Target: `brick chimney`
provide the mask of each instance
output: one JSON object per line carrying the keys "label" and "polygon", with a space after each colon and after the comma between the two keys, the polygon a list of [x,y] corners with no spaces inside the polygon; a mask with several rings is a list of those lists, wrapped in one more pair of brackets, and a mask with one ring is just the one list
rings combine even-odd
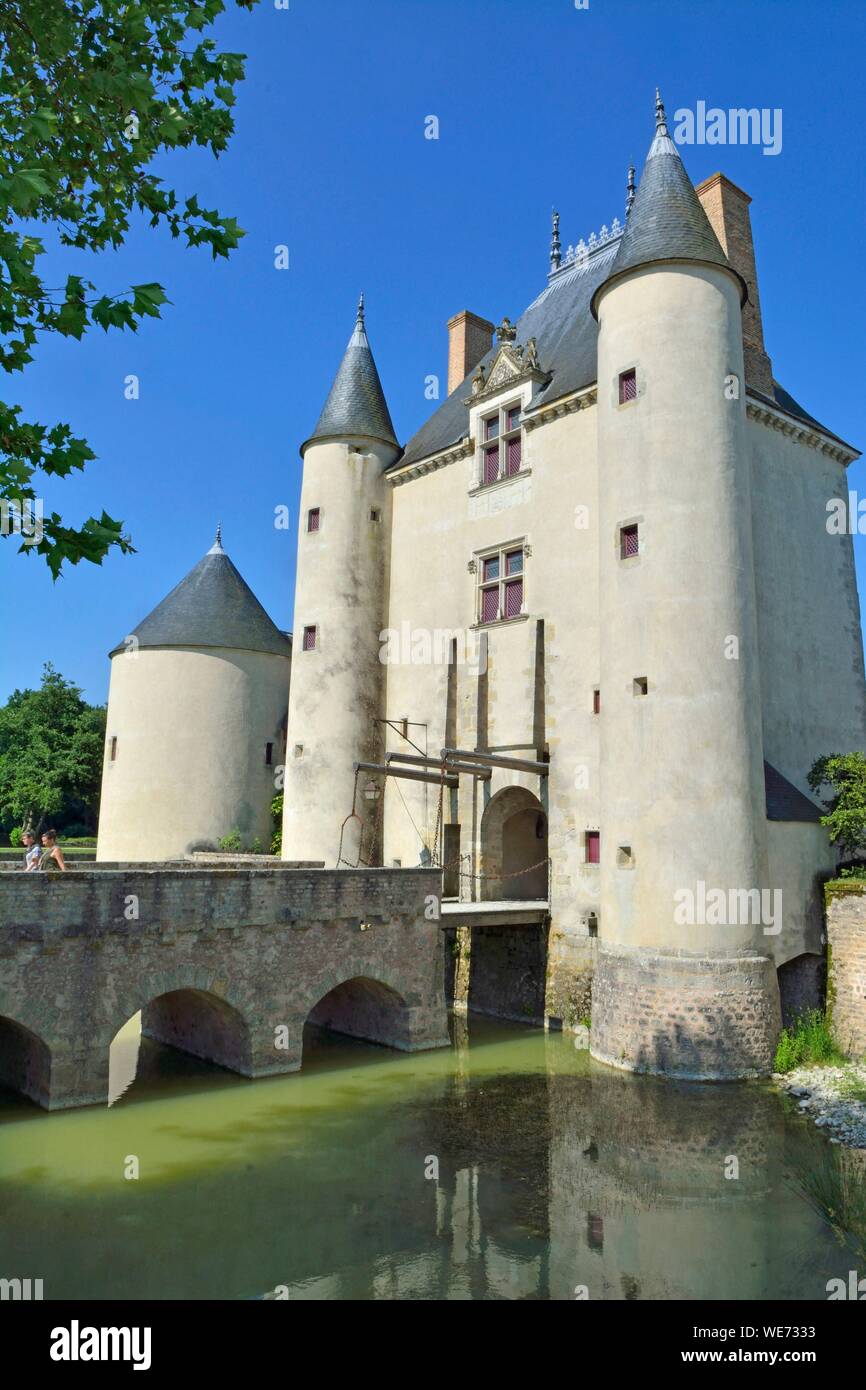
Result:
{"label": "brick chimney", "polygon": [[765,350],[749,206],[751,198],[724,175],[716,173],[696,187],[696,191],[713,229],[731,265],[742,277],[748,288],[748,299],[742,310],[744,356],[747,385],[773,399],[773,382],[771,361]]}
{"label": "brick chimney", "polygon": [[464,309],[448,321],[449,346],[448,351],[448,395],[452,393],[469,374],[492,346],[493,324]]}

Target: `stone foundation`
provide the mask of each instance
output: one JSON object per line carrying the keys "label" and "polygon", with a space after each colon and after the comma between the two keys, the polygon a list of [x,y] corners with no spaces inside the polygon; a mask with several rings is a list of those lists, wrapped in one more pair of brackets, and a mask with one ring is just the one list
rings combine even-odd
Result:
{"label": "stone foundation", "polygon": [[758,956],[703,957],[661,954],[647,950],[610,949],[600,946],[593,988],[591,1052],[599,1060],[624,1069],[696,1080],[730,1080],[769,1074],[781,1024],[778,987],[773,960]]}
{"label": "stone foundation", "polygon": [[561,1026],[565,1031],[578,1032],[590,1018],[594,972],[598,939],[587,935],[551,930],[549,937],[545,1010],[548,1022],[552,1026]]}
{"label": "stone foundation", "polygon": [[866,1056],[866,883],[850,880],[843,880],[827,886],[828,996],[832,1034],[837,1044],[849,1057],[858,1058]]}

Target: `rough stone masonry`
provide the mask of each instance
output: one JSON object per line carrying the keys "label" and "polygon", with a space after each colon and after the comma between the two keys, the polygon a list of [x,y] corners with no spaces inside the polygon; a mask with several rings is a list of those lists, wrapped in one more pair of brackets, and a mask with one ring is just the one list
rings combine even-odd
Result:
{"label": "rough stone masonry", "polygon": [[855,880],[840,880],[828,886],[826,915],[828,947],[828,999],[833,1037],[842,1051],[852,1058],[866,1058],[866,883]]}
{"label": "rough stone masonry", "polygon": [[434,870],[299,870],[276,868],[207,868],[135,864],[76,869],[63,877],[0,872],[0,1080],[51,1110],[107,1102],[110,1045],[118,1030],[141,1009],[143,1033],[252,1078],[294,1071],[301,1066],[304,1023],[310,1019],[345,1033],[408,1051],[445,1046],[449,1039],[443,981],[443,936],[438,918],[439,876]]}

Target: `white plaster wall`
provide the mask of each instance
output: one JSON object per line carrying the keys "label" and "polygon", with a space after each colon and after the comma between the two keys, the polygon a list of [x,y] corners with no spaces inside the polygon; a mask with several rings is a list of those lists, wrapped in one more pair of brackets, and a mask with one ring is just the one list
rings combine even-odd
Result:
{"label": "white plaster wall", "polygon": [[866,693],[860,613],[851,536],[827,533],[827,501],[837,496],[847,500],[848,481],[843,464],[757,421],[747,422],[752,464],[752,495],[765,751],[766,759],[811,798],[806,775],[815,759],[824,754],[866,749]]}
{"label": "white plaster wall", "polygon": [[824,928],[822,882],[833,873],[836,857],[824,828],[816,823],[767,821],[770,885],[782,893],[782,931],[764,937],[778,966],[804,953],[823,954],[823,947],[821,939]]}
{"label": "white plaster wall", "polygon": [[[213,648],[144,648],[135,653],[120,652],[112,658],[97,854],[103,861],[146,861],[180,857],[194,847],[217,848],[217,840],[237,827],[248,844],[258,835],[265,852],[269,849],[272,825],[269,806],[275,794],[274,773],[283,760],[290,660],[273,654]],[[273,742],[273,767],[265,764],[265,743]],[[117,737],[116,759],[110,760],[111,737]]]}
{"label": "white plaster wall", "polygon": [[[282,851],[283,859],[322,861],[328,869],[337,864],[342,820],[351,813],[354,787],[353,761],[381,761],[382,740],[373,719],[383,715],[383,672],[379,652],[387,579],[390,518],[390,490],[384,484],[381,471],[397,454],[390,446],[359,440],[315,443],[305,449],[297,562],[292,683],[290,692]],[[354,863],[358,845],[357,827],[349,826],[342,855]],[[316,650],[303,651],[303,628],[312,624],[318,627]],[[308,510],[320,508],[320,531],[306,531]],[[367,819],[375,810],[360,794],[357,809]],[[371,509],[379,510],[379,520],[371,520]],[[362,774],[361,790],[371,779]]]}
{"label": "white plaster wall", "polygon": [[[725,379],[731,372],[744,382],[738,288],[727,272],[681,265],[640,270],[603,293],[599,308],[599,426],[601,626],[602,935],[607,942],[698,951],[760,945],[760,926],[675,925],[676,893],[703,881],[711,887],[761,888],[767,881],[760,701],[744,400],[725,399]],[[619,527],[636,520],[640,528],[641,554],[625,563],[619,559]],[[618,405],[618,373],[637,369],[638,400]],[[618,868],[615,854],[620,843],[632,847],[634,868]],[[725,659],[726,639],[733,634],[739,642],[739,660]],[[636,676],[648,677],[649,696],[633,695]]]}
{"label": "white plaster wall", "polygon": [[[474,652],[467,635],[475,638],[477,576],[467,566],[477,550],[527,540],[533,553],[525,560],[524,619],[485,626],[488,648],[486,677],[472,664],[457,665],[454,740],[458,747],[498,749],[534,759],[546,744],[550,753],[549,779],[499,769],[487,784],[462,776],[459,793],[446,793],[446,819],[460,820],[462,852],[473,855],[472,872],[479,872],[479,837],[484,806],[503,786],[522,785],[539,797],[549,817],[549,847],[554,864],[553,915],[556,925],[583,932],[586,913],[598,905],[598,869],[583,863],[583,830],[598,825],[598,722],[592,713],[592,691],[598,680],[597,487],[595,409],[589,407],[524,432],[523,458],[529,473],[476,493],[476,458],[466,458],[394,487],[391,568],[388,626],[398,632],[404,622],[412,633],[454,630],[460,635],[459,651]],[[447,670],[445,664],[405,662],[387,666],[387,708],[390,719],[406,718],[428,727],[409,729],[410,738],[435,755],[446,742]],[[405,866],[418,864],[422,833],[432,845],[438,806],[438,787],[404,781],[388,784],[385,809],[386,865],[399,858]],[[544,619],[545,706],[536,697],[536,620]],[[461,896],[481,898],[480,883],[465,878]],[[388,749],[412,752],[399,736],[389,732]],[[577,507],[587,507],[588,527],[577,527]]]}

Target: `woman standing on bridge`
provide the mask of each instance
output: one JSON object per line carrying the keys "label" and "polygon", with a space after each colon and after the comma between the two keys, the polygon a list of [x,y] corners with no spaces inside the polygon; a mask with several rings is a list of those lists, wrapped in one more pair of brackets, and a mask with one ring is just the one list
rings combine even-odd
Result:
{"label": "woman standing on bridge", "polygon": [[38,870],[48,872],[67,871],[63,855],[57,843],[56,832],[52,830],[48,830],[42,833],[42,853],[37,866]]}

